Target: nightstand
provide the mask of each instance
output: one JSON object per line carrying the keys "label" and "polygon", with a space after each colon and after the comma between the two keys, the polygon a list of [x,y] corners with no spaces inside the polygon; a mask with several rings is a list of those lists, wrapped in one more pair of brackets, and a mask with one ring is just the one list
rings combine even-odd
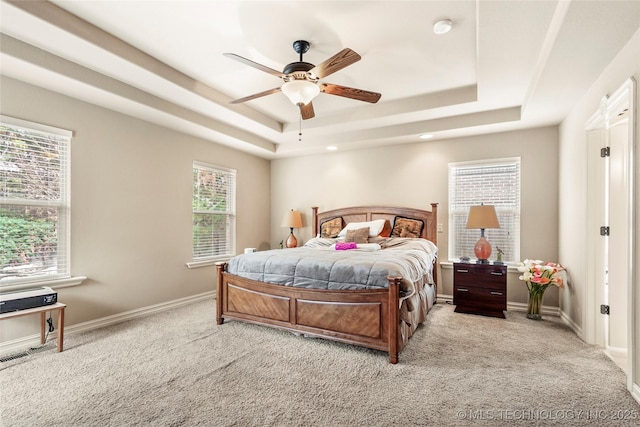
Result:
{"label": "nightstand", "polygon": [[460,263],[454,263],[454,297],[453,302],[456,306],[455,312],[466,313],[505,318],[503,311],[506,310],[507,282],[507,265]]}

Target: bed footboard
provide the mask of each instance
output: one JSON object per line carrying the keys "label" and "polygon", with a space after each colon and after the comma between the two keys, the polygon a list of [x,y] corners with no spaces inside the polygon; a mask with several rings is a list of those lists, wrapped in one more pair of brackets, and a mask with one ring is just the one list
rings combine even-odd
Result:
{"label": "bed footboard", "polygon": [[398,355],[403,345],[399,340],[399,293],[401,278],[397,277],[389,278],[389,288],[370,290],[338,290],[334,291],[299,288],[270,284],[240,277],[225,272],[225,263],[217,263],[216,323],[221,326],[226,318],[280,328],[296,333],[310,335],[388,352],[390,363],[398,363]]}

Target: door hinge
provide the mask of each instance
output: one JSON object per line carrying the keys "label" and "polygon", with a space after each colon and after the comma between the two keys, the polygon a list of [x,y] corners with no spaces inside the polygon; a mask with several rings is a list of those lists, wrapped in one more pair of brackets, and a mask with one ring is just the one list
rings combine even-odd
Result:
{"label": "door hinge", "polygon": [[610,306],[608,305],[604,305],[604,304],[600,306],[600,310],[601,314],[608,315],[610,314]]}
{"label": "door hinge", "polygon": [[600,229],[600,235],[603,236],[609,236],[610,234],[610,227],[608,226],[601,226]]}
{"label": "door hinge", "polygon": [[603,147],[605,148],[601,148],[600,153],[601,157],[609,157],[610,155],[610,147]]}

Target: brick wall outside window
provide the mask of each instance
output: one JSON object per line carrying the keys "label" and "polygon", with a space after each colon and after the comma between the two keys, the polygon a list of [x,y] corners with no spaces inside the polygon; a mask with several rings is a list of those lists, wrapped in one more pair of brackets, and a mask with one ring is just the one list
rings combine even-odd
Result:
{"label": "brick wall outside window", "polygon": [[483,204],[495,206],[501,227],[497,229],[485,229],[485,236],[494,248],[490,259],[495,261],[497,254],[497,246],[504,251],[503,262],[519,262],[520,242],[520,159],[515,157],[510,159],[497,159],[479,162],[449,163],[449,260],[457,260],[464,256],[475,259],[473,248],[480,236],[480,229],[465,229],[469,210],[471,206]]}

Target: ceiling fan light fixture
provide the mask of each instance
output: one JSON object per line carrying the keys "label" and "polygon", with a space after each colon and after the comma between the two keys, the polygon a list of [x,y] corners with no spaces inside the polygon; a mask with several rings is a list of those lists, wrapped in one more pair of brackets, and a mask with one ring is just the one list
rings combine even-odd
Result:
{"label": "ceiling fan light fixture", "polygon": [[450,31],[452,28],[453,22],[449,19],[444,19],[438,21],[434,23],[434,25],[433,29],[435,34],[440,35],[444,34]]}
{"label": "ceiling fan light fixture", "polygon": [[286,82],[282,85],[281,90],[289,99],[294,105],[299,105],[301,104],[306,105],[321,92],[318,85],[312,82],[305,80],[293,80]]}

